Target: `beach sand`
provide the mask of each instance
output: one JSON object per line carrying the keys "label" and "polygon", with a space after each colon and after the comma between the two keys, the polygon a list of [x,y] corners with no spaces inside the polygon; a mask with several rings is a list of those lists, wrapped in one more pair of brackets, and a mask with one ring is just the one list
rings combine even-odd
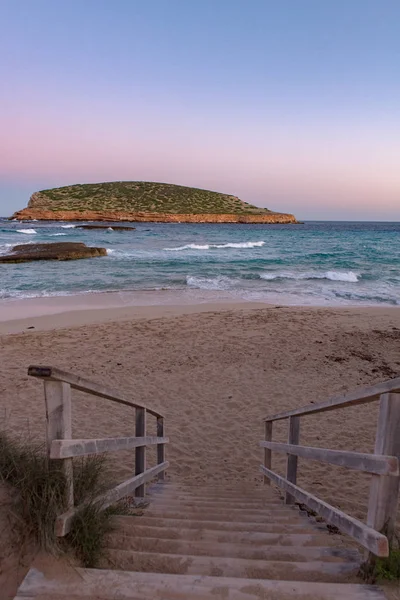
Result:
{"label": "beach sand", "polygon": [[[262,417],[300,406],[400,375],[400,308],[313,308],[240,305],[204,304],[199,306],[101,308],[97,310],[77,310],[45,316],[12,315],[15,319],[1,321],[0,357],[1,426],[12,432],[43,440],[45,411],[42,383],[27,376],[28,364],[52,365],[114,387],[138,402],[158,409],[166,416],[166,433],[170,438],[166,456],[171,463],[169,478],[174,481],[220,483],[254,486],[263,484],[258,468],[261,461]],[[305,445],[369,452],[373,451],[378,409],[375,403],[303,418],[301,422],[301,443]],[[354,516],[365,520],[368,497],[369,476],[337,467],[299,459],[299,485]],[[134,435],[134,414],[132,409],[74,391],[73,396],[73,437],[107,437]],[[134,452],[114,455],[116,477],[121,480],[132,473]],[[274,441],[286,441],[288,422],[279,422],[274,427]],[[280,473],[284,472],[284,458],[275,455],[273,465]]]}

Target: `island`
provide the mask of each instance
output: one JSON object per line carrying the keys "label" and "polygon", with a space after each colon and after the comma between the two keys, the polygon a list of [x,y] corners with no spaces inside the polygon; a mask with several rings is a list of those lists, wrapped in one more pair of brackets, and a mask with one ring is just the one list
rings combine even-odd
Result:
{"label": "island", "polygon": [[8,254],[0,256],[0,263],[18,263],[42,260],[55,260],[62,261],[96,257],[103,256],[107,256],[107,249],[99,247],[88,247],[85,243],[65,242],[60,243],[49,243],[27,244],[18,245],[14,246]]}
{"label": "island", "polygon": [[165,183],[120,181],[92,184],[79,184],[35,192],[30,198],[27,208],[18,211],[9,218],[18,220],[65,221],[149,222],[192,223],[244,223],[289,224],[298,223],[294,215],[285,213],[276,212],[250,204],[234,196],[206,190]]}

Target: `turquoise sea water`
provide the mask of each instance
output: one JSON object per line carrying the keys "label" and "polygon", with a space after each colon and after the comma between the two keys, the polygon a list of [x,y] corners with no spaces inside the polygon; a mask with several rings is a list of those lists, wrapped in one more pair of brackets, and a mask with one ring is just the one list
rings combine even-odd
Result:
{"label": "turquoise sea water", "polygon": [[283,304],[343,305],[348,304],[400,305],[400,223],[308,222],[302,225],[172,224],[135,224],[135,232],[107,230],[81,230],[68,223],[12,222],[0,219],[0,253],[7,253],[14,244],[38,242],[81,241],[89,245],[107,247],[108,257],[66,262],[38,262],[13,265],[0,264],[0,299],[64,295],[92,292],[130,290],[191,290],[192,296],[208,290],[215,298],[222,294],[233,299],[260,300]]}

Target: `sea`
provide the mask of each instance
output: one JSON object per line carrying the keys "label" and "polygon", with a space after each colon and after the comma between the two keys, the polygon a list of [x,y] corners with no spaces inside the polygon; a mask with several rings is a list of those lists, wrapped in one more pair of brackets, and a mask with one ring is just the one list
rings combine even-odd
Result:
{"label": "sea", "polygon": [[306,222],[302,225],[146,223],[134,223],[135,231],[116,231],[112,224],[105,230],[81,230],[72,223],[58,222],[22,222],[0,219],[0,254],[8,253],[14,245],[25,243],[68,241],[107,248],[107,257],[73,261],[45,261],[17,264],[0,264],[0,300],[73,295],[106,292],[128,292],[134,304],[136,292],[158,291],[160,300],[172,290],[180,297],[200,301],[223,298],[234,301],[258,301],[284,305],[317,305],[322,306],[375,305],[400,306],[400,223],[380,222]]}

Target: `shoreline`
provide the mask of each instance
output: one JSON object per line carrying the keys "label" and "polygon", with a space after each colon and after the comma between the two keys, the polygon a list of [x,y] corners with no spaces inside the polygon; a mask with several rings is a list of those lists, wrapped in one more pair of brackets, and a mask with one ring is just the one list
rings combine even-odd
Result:
{"label": "shoreline", "polygon": [[253,301],[242,298],[235,298],[228,294],[220,294],[216,296],[213,292],[198,294],[172,290],[158,291],[118,292],[95,292],[70,295],[0,300],[0,335],[12,334],[33,331],[46,331],[63,328],[75,328],[80,326],[142,319],[146,320],[202,313],[216,313],[230,311],[243,311],[269,309],[279,309],[295,313],[306,311],[323,311],[329,313],[339,313],[379,315],[395,316],[400,315],[400,306],[352,305],[294,305],[262,300]]}

